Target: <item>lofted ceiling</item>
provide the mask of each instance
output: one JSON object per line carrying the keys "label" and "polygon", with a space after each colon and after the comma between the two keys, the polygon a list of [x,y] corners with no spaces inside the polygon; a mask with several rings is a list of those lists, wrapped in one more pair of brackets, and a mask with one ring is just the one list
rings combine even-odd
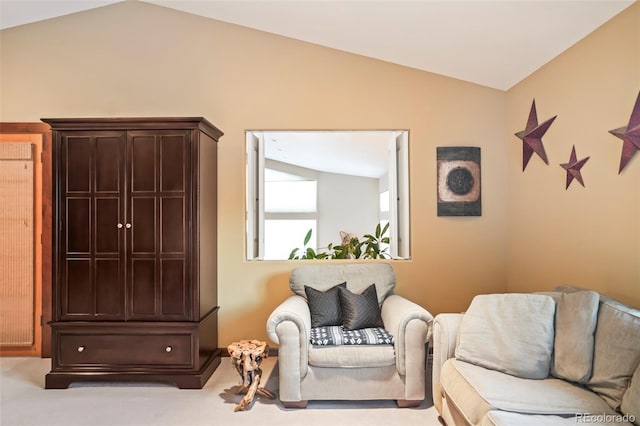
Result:
{"label": "lofted ceiling", "polygon": [[[502,90],[507,90],[632,4],[634,0],[332,0],[143,0],[149,3],[382,60]],[[351,174],[378,175],[386,168],[387,156],[384,142],[379,150],[371,150],[372,136],[364,132],[298,134],[294,132],[271,133],[270,137],[277,139],[276,150],[268,155],[277,160],[309,167],[305,160],[323,157],[317,149],[321,144],[300,144],[301,140],[319,137],[338,144],[328,151],[342,153],[328,155],[326,171]],[[124,0],[0,0],[0,30],[117,3]],[[367,144],[369,153],[379,153],[373,158],[364,158],[361,151],[355,150],[350,154],[346,147]],[[293,158],[282,156],[293,148]],[[378,168],[365,173],[372,165]]]}
{"label": "lofted ceiling", "polygon": [[[240,25],[459,79],[502,90],[507,90],[632,4],[634,0],[344,0],[233,0],[144,0],[149,3]],[[111,4],[123,0],[0,0],[0,28],[4,29]]]}

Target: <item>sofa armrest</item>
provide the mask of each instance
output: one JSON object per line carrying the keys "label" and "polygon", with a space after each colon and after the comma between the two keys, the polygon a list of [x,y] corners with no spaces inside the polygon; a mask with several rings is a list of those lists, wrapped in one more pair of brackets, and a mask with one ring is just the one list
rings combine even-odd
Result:
{"label": "sofa armrest", "polygon": [[413,367],[424,368],[425,360],[425,345],[429,340],[433,316],[425,308],[398,295],[390,295],[383,303],[381,309],[381,315],[385,327],[394,337],[394,343],[398,373],[404,376],[413,371]]}
{"label": "sofa armrest", "polygon": [[[308,361],[309,337],[311,325],[310,313],[306,299],[298,295],[294,295],[289,297],[273,310],[267,321],[266,330],[269,338],[279,346],[278,353],[278,361],[280,365],[280,380],[286,380],[296,384],[299,389],[301,379],[307,375]],[[286,395],[284,400],[291,401],[300,400],[295,395]]]}
{"label": "sofa armrest", "polygon": [[450,358],[454,358],[457,341],[458,331],[464,314],[458,313],[446,313],[439,314],[434,318],[433,325],[433,355],[432,378],[432,393],[434,404],[438,412],[442,414],[442,397],[440,383],[440,374],[443,364]]}

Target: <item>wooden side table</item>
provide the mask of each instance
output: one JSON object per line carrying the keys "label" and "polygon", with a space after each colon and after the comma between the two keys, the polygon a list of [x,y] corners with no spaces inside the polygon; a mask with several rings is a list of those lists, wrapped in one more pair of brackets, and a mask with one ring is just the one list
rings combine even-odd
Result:
{"label": "wooden side table", "polygon": [[242,380],[242,385],[236,394],[245,394],[241,402],[235,407],[234,411],[245,411],[252,403],[256,393],[264,396],[270,399],[274,399],[276,395],[264,388],[259,386],[262,375],[262,371],[260,368],[261,361],[268,356],[268,347],[266,342],[255,340],[241,340],[231,343],[227,348],[229,353],[234,367],[239,374]]}

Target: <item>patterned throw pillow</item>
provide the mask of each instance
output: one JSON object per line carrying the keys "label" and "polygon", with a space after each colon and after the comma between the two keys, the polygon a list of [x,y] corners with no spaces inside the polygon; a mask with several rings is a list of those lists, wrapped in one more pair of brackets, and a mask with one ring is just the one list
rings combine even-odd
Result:
{"label": "patterned throw pillow", "polygon": [[391,345],[395,342],[393,336],[385,329],[381,327],[369,328],[354,330],[346,330],[340,326],[325,326],[312,328],[310,334],[310,342],[316,346],[358,345]]}
{"label": "patterned throw pillow", "polygon": [[343,287],[338,289],[342,312],[343,321],[342,325],[347,330],[354,330],[375,327],[383,327],[380,309],[378,302],[375,284],[371,284],[362,294],[355,294]]}
{"label": "patterned throw pillow", "polygon": [[338,288],[342,287],[346,287],[346,283],[342,283],[323,292],[307,286],[304,287],[311,316],[312,327],[316,327],[328,325],[342,325],[342,318],[341,307],[338,292]]}

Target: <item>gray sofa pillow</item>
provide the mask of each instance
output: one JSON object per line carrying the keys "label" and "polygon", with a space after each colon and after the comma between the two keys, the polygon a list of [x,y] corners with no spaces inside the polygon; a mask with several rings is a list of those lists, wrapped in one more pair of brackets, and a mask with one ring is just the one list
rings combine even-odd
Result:
{"label": "gray sofa pillow", "polygon": [[594,336],[596,327],[599,302],[599,293],[585,290],[572,293],[555,292],[543,293],[553,297],[556,303],[554,350],[551,367],[551,375],[560,378],[579,383],[585,383],[591,378],[593,361],[594,343]]}
{"label": "gray sofa pillow", "polygon": [[550,296],[539,294],[492,294],[475,296],[461,321],[458,346],[455,351],[455,357],[460,360],[522,378],[535,379],[543,379],[549,376],[554,337],[554,325],[555,303]]}
{"label": "gray sofa pillow", "polygon": [[360,294],[355,294],[343,287],[338,287],[338,293],[342,310],[343,326],[344,330],[354,330],[375,327],[383,327],[380,308],[377,297],[375,284],[371,284],[365,291]]}
{"label": "gray sofa pillow", "polygon": [[339,287],[346,287],[346,283],[342,283],[323,292],[307,286],[305,286],[305,291],[310,312],[311,318],[311,327],[342,325],[342,313],[338,290]]}

